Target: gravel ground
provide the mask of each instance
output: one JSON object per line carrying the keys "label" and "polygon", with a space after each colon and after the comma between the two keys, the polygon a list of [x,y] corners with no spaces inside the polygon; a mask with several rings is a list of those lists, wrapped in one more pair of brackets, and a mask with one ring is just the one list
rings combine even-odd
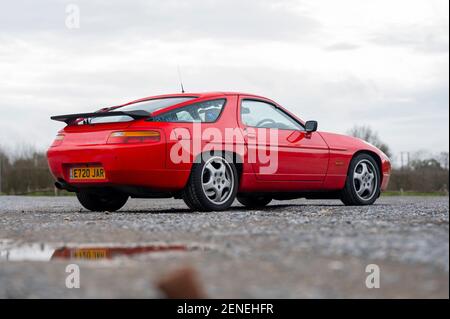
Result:
{"label": "gravel ground", "polygon": [[[273,203],[264,210],[246,210],[237,204],[225,212],[203,213],[189,212],[180,200],[132,200],[120,211],[113,213],[93,213],[82,210],[74,197],[18,197],[0,196],[0,298],[58,298],[99,297],[153,298],[163,296],[155,284],[160,278],[175,270],[188,265],[197,271],[201,283],[210,297],[221,298],[449,298],[449,197],[381,197],[373,207],[344,207],[337,201],[317,201],[297,200]],[[149,253],[98,261],[66,260],[37,261],[28,256],[34,250],[82,245],[111,246],[155,245],[154,244],[187,245],[193,248],[188,251]],[[65,284],[65,268],[70,262],[80,265],[81,285],[80,289],[66,289]],[[378,264],[381,274],[380,289],[368,289],[365,285],[366,275],[365,269],[368,264]],[[21,252],[22,260],[16,261],[6,260],[12,249]]]}

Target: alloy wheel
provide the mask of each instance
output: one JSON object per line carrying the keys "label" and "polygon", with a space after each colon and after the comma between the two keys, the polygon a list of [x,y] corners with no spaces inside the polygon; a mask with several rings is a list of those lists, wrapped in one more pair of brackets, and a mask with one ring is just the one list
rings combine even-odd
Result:
{"label": "alloy wheel", "polygon": [[232,194],[235,182],[232,169],[229,163],[223,157],[213,157],[208,160],[203,167],[201,178],[203,191],[209,201],[217,205],[223,204],[229,199]]}
{"label": "alloy wheel", "polygon": [[372,163],[365,159],[360,161],[359,161],[355,167],[353,175],[353,185],[355,189],[357,196],[361,199],[365,200],[369,200],[375,195],[377,187],[377,178],[376,169]]}

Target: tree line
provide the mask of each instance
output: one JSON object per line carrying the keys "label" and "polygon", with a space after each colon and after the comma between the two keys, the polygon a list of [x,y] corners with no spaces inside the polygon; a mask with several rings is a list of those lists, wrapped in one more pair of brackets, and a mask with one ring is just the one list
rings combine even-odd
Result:
{"label": "tree line", "polygon": [[415,158],[402,167],[393,170],[389,187],[390,190],[401,191],[432,192],[438,192],[448,194],[449,173],[448,164],[448,153],[444,152],[435,157],[429,157],[422,159]]}
{"label": "tree line", "polygon": [[54,190],[54,180],[49,170],[45,153],[36,151],[32,151],[17,157],[12,158],[4,151],[0,148],[0,193],[11,195],[19,195],[42,191],[53,192]]}

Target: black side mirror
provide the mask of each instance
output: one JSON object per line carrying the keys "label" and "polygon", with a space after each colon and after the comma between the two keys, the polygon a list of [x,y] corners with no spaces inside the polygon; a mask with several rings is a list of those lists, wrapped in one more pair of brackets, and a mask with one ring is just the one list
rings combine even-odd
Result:
{"label": "black side mirror", "polygon": [[310,133],[313,132],[317,131],[318,127],[318,122],[316,121],[307,121],[305,124],[305,128],[306,132]]}

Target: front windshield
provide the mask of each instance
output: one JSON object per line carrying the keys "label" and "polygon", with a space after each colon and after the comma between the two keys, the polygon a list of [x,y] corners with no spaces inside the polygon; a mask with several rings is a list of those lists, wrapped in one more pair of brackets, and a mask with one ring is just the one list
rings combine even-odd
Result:
{"label": "front windshield", "polygon": [[[177,97],[159,98],[131,104],[121,107],[112,109],[111,112],[118,111],[130,111],[143,110],[152,113],[157,110],[168,107],[185,102],[192,100],[197,97]],[[122,115],[120,116],[102,117],[98,117],[90,119],[89,123],[92,124],[104,123],[119,122],[125,122],[133,120],[130,116]]]}

